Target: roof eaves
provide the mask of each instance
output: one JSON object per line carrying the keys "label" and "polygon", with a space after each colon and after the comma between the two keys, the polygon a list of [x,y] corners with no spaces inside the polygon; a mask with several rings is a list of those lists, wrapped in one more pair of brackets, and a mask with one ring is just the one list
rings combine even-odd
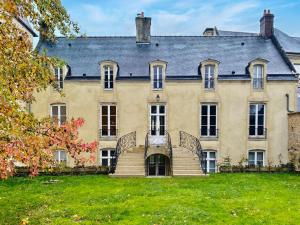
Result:
{"label": "roof eaves", "polygon": [[19,21],[17,22],[20,22],[33,36],[34,37],[38,37],[37,33],[27,24],[20,18],[18,17],[15,18]]}

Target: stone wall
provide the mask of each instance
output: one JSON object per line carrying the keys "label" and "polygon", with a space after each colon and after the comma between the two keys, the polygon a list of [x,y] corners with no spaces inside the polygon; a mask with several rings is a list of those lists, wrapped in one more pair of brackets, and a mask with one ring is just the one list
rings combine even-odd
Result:
{"label": "stone wall", "polygon": [[300,170],[300,112],[292,112],[294,113],[289,113],[288,118],[288,131],[289,137],[288,142],[289,160],[295,163],[296,169],[299,170]]}

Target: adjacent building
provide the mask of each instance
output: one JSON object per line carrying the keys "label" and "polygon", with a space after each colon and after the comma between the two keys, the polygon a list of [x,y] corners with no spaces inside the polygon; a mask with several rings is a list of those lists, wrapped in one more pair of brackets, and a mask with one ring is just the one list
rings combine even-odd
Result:
{"label": "adjacent building", "polygon": [[[297,59],[293,60],[295,55],[284,49],[278,36],[279,30],[274,29],[273,23],[274,17],[269,11],[265,11],[260,21],[260,32],[256,34],[252,33],[221,31],[216,28],[207,28],[202,36],[151,36],[151,18],[141,13],[136,18],[136,36],[110,37],[79,37],[73,40],[58,36],[56,44],[41,39],[37,47],[40,51],[45,49],[48,55],[59,57],[65,61],[66,65],[60,68],[54,68],[57,79],[57,88],[63,89],[64,96],[60,95],[56,88],[50,87],[36,95],[36,101],[31,107],[32,112],[39,117],[50,115],[61,124],[73,117],[83,117],[87,123],[80,130],[81,137],[86,141],[99,140],[96,165],[110,166],[112,173],[119,176],[163,176],[167,175],[182,176],[199,176],[206,172],[210,173],[218,171],[218,164],[222,163],[225,157],[230,158],[232,165],[241,162],[254,166],[274,165],[288,162],[288,112],[296,111],[297,67]],[[57,161],[65,162],[69,166],[73,166],[73,161],[62,148],[55,152]]]}

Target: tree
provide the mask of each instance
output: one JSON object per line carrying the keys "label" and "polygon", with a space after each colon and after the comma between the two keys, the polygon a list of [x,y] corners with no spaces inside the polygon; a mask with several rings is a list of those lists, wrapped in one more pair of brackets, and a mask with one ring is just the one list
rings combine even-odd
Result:
{"label": "tree", "polygon": [[58,148],[64,148],[74,159],[77,164],[82,163],[87,160],[93,160],[93,153],[89,159],[82,159],[82,152],[94,153],[97,147],[96,142],[89,143],[85,143],[78,137],[78,130],[84,123],[83,119],[73,119],[61,126],[49,118],[39,119],[24,109],[24,103],[28,104],[34,102],[34,91],[41,92],[50,85],[55,85],[55,77],[52,67],[60,65],[64,62],[54,57],[49,57],[44,53],[39,53],[32,50],[32,44],[27,33],[19,27],[15,21],[16,18],[28,18],[36,30],[40,30],[43,37],[54,42],[55,38],[54,32],[58,31],[63,35],[70,37],[78,34],[79,30],[77,24],[71,21],[69,16],[61,4],[60,0],[0,0],[0,178],[6,178],[14,174],[15,164],[16,161],[21,162],[30,168],[31,175],[37,175],[40,168],[49,167],[53,162],[53,149]]}

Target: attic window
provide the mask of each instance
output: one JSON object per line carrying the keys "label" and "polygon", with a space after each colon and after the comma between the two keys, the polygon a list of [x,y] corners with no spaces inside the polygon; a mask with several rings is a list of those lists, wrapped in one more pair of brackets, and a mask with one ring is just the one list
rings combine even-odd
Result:
{"label": "attic window", "polygon": [[232,71],[232,75],[235,75],[235,71]]}
{"label": "attic window", "polygon": [[109,65],[105,66],[104,67],[104,89],[113,89],[113,67]]}
{"label": "attic window", "polygon": [[63,68],[61,67],[56,67],[54,70],[57,83],[57,88],[59,89],[63,89]]}

